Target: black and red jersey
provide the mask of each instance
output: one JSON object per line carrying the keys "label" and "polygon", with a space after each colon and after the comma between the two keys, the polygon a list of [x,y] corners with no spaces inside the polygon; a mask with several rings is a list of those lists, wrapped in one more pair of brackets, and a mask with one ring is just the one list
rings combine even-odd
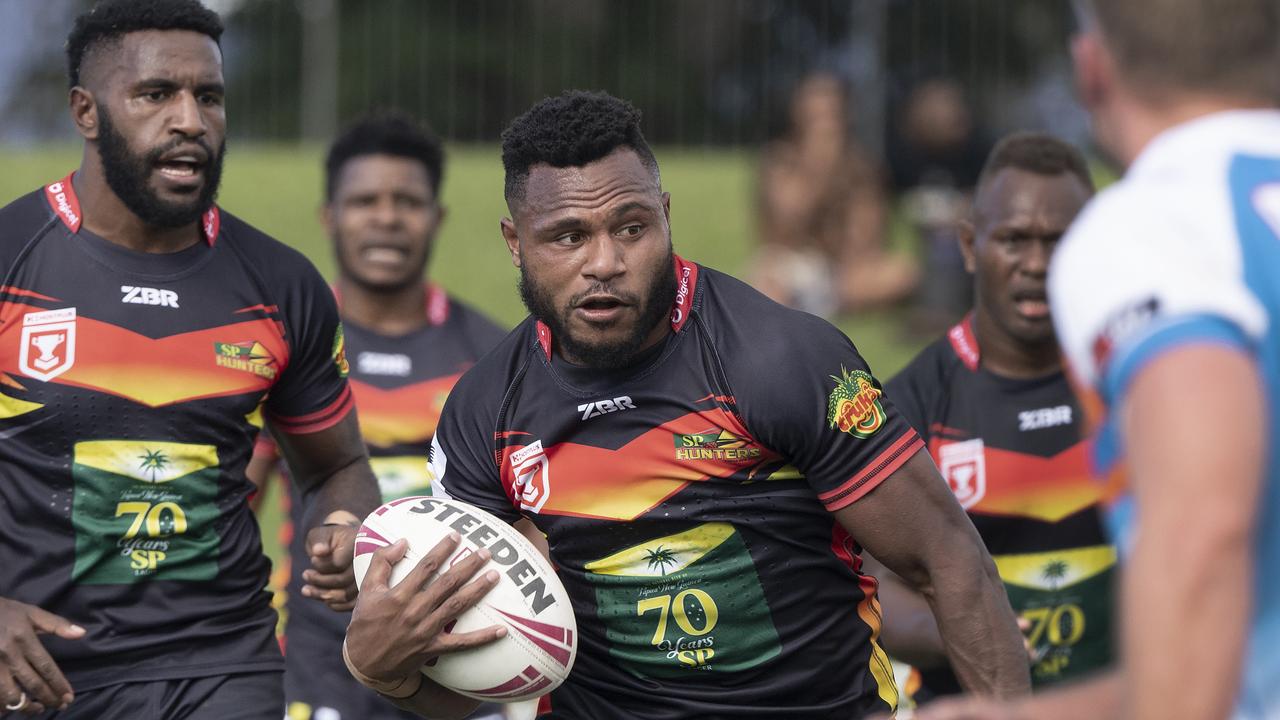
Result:
{"label": "black and red jersey", "polygon": [[672,332],[625,371],[607,371],[571,366],[552,351],[555,340],[546,326],[529,318],[460,380],[444,409],[432,453],[437,490],[513,521],[526,516],[544,533],[578,619],[579,651],[573,673],[550,701],[556,718],[768,717],[847,718],[894,708],[897,696],[887,659],[877,644],[879,613],[874,580],[860,573],[860,548],[830,513],[860,500],[924,445],[886,399],[854,346],[835,328],[816,317],[784,308],[728,275],[677,259],[678,291],[671,318]]}
{"label": "black and red jersey", "polygon": [[[407,496],[431,494],[426,462],[436,426],[448,395],[462,373],[503,338],[506,332],[476,311],[433,285],[428,287],[426,299],[427,325],[405,335],[386,336],[344,319],[346,350],[350,365],[349,379],[370,459],[384,502]],[[351,613],[339,613],[301,595],[302,573],[310,564],[304,537],[292,529],[302,527],[302,507],[294,487],[289,505],[290,566],[285,629],[291,656],[301,656],[299,663],[287,663],[289,671],[304,674],[317,662],[311,650],[330,654],[337,669],[345,673],[339,650]],[[275,455],[275,446],[264,432],[256,452]],[[354,692],[359,686],[351,679]]]}
{"label": "black and red jersey", "polygon": [[246,498],[253,489],[243,474],[264,415],[284,432],[314,432],[339,422],[354,406],[345,376],[342,334],[332,294],[306,258],[215,207],[202,218],[204,241],[172,254],[143,254],[112,244],[83,228],[71,175],[0,209],[0,473],[0,509],[0,594],[57,613],[87,628],[87,637],[73,642],[45,636],[44,642],[77,691],[117,683],[281,668],[266,584],[269,568]]}
{"label": "black and red jersey", "polygon": [[[1111,626],[1115,555],[1102,524],[1100,504],[1113,490],[1092,477],[1080,408],[1063,372],[1032,379],[1009,379],[985,369],[968,317],[927,348],[886,385],[888,393],[902,413],[926,441],[937,466],[980,533],[999,570],[1015,612],[1030,622],[1029,638],[1037,656],[1031,675],[1037,686],[1079,676],[1107,665],[1112,657]],[[925,685],[934,693],[959,692],[958,683],[945,671],[925,674]]]}

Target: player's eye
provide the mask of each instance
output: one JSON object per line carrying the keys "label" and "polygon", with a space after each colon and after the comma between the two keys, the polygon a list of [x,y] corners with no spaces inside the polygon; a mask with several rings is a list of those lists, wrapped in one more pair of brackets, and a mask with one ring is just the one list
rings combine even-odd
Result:
{"label": "player's eye", "polygon": [[567,245],[576,245],[581,243],[585,238],[584,234],[577,232],[571,232],[569,233],[565,233],[557,237],[555,241],[560,244]]}
{"label": "player's eye", "polygon": [[210,106],[219,106],[223,104],[223,98],[221,95],[210,93],[199,95],[199,100],[203,105]]}
{"label": "player's eye", "polygon": [[152,102],[162,102],[170,97],[169,91],[156,89],[148,91],[143,94],[143,97]]}
{"label": "player's eye", "polygon": [[642,235],[644,231],[644,226],[639,224],[626,225],[621,229],[620,234],[625,237],[632,238]]}

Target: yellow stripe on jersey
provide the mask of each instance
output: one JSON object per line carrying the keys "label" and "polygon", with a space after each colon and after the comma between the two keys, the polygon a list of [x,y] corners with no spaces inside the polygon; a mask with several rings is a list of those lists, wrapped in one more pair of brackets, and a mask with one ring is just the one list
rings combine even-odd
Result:
{"label": "yellow stripe on jersey", "polygon": [[735,534],[735,529],[728,523],[715,522],[704,524],[683,532],[650,540],[585,565],[585,569],[596,574],[635,577],[660,577],[678,572],[699,560]]}
{"label": "yellow stripe on jersey", "polygon": [[25,401],[10,397],[0,392],[0,420],[10,419],[33,411],[43,407],[42,404]]}
{"label": "yellow stripe on jersey", "polygon": [[1000,575],[1005,583],[1031,589],[1051,591],[1076,584],[1106,571],[1116,564],[1117,556],[1115,548],[1107,545],[1087,547],[1039,553],[993,556]]}
{"label": "yellow stripe on jersey", "polygon": [[891,661],[878,642],[882,624],[881,619],[882,615],[878,599],[873,595],[858,604],[857,609],[860,617],[872,630],[870,639],[871,655],[869,662],[869,669],[877,685],[878,696],[892,708],[896,710],[899,698]]}
{"label": "yellow stripe on jersey", "polygon": [[77,442],[74,447],[74,463],[147,483],[165,483],[207,468],[216,467],[219,463],[216,446],[157,441],[115,440]]}

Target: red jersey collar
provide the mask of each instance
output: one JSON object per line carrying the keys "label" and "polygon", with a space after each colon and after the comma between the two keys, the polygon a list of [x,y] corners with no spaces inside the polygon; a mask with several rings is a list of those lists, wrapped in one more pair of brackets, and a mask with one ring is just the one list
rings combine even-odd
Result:
{"label": "red jersey collar", "polygon": [[[688,262],[676,254],[673,261],[677,284],[677,289],[672,308],[670,319],[673,332],[679,333],[689,319],[695,292],[699,268],[695,263]],[[548,361],[552,359],[552,334],[548,326],[539,319],[535,324],[537,338]]]}
{"label": "red jersey collar", "polygon": [[973,311],[965,316],[963,320],[952,328],[947,334],[948,339],[955,353],[970,371],[977,371],[979,367],[981,358],[979,346],[972,328]]}
{"label": "red jersey collar", "polygon": [[[74,171],[64,178],[45,187],[46,199],[55,213],[72,233],[77,233],[82,225],[82,215],[79,202],[72,183]],[[201,227],[206,243],[212,248],[220,231],[220,213],[215,204],[201,218]]]}
{"label": "red jersey collar", "polygon": [[[442,325],[447,321],[449,314],[449,303],[446,291],[438,285],[429,283],[426,288],[425,297],[425,311],[428,324],[434,327]],[[330,286],[340,310],[341,306],[341,294],[337,285]]]}

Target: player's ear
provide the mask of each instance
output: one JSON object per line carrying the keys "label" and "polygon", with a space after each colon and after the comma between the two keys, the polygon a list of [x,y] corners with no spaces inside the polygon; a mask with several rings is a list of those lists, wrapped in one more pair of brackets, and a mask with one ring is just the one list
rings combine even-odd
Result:
{"label": "player's ear", "polygon": [[1113,82],[1114,68],[1109,52],[1096,32],[1086,32],[1075,36],[1071,43],[1071,51],[1075,72],[1075,80],[1076,90],[1081,103],[1088,109],[1092,110],[1100,106],[1107,98],[1109,89]]}
{"label": "player's ear", "polygon": [[85,140],[96,141],[99,133],[98,114],[96,100],[90,91],[78,85],[69,90],[69,107],[72,119],[78,132]]}
{"label": "player's ear", "polygon": [[513,221],[509,218],[503,218],[500,222],[501,232],[511,255],[513,265],[517,268],[521,266],[520,255],[520,244],[517,230]]}
{"label": "player's ear", "polygon": [[670,217],[670,192],[663,192],[661,195],[661,200],[665,217],[669,225]]}
{"label": "player's ear", "polygon": [[976,254],[975,249],[976,235],[975,228],[972,222],[967,220],[963,220],[958,223],[957,232],[958,244],[963,258],[966,271],[972,275],[976,270]]}
{"label": "player's ear", "polygon": [[326,233],[330,238],[334,237],[334,220],[333,206],[331,201],[327,201],[319,207],[319,219]]}

